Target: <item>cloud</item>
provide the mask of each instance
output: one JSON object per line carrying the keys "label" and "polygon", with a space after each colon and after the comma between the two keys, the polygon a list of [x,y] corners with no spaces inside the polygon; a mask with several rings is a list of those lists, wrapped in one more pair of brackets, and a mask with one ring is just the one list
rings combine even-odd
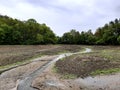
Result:
{"label": "cloud", "polygon": [[119,18],[120,12],[120,1],[118,0],[6,0],[1,0],[0,7],[0,13],[4,15],[6,15],[23,20],[28,20],[26,19],[32,18],[36,19],[39,23],[46,23],[57,35],[61,35],[65,32],[69,31],[71,29],[76,29],[80,31],[82,30],[86,30],[91,29],[94,31],[95,31],[95,29],[116,18]]}

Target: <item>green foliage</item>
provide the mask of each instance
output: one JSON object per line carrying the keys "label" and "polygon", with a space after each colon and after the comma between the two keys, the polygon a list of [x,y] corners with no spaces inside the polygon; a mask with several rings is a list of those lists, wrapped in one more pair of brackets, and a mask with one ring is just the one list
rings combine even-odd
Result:
{"label": "green foliage", "polygon": [[87,32],[83,31],[81,33],[73,29],[69,32],[64,33],[62,37],[56,37],[56,36],[52,30],[45,24],[40,24],[34,19],[29,19],[26,21],[22,21],[15,19],[13,19],[7,16],[0,15],[0,44],[11,44],[9,45],[19,44],[23,45],[23,44],[27,45],[32,44],[57,44],[78,44],[95,45],[116,45],[120,44],[120,20],[116,19],[115,20],[110,22],[102,27],[98,28],[94,34],[89,29]]}
{"label": "green foliage", "polygon": [[79,32],[73,29],[69,32],[65,33],[64,33],[62,37],[60,38],[60,42],[64,44],[79,44],[80,34]]}
{"label": "green foliage", "polygon": [[36,39],[36,44],[39,44],[44,42],[43,35],[39,34],[37,34]]}
{"label": "green foliage", "polygon": [[62,37],[59,38],[59,42],[62,44],[79,44],[94,45],[116,45],[120,44],[120,20],[116,19],[114,20],[116,21],[112,21],[108,23],[110,24],[105,24],[104,26],[97,29],[94,35],[91,31],[92,30],[89,30],[86,32],[83,31],[80,33],[75,30],[72,30],[69,32],[64,33]]}
{"label": "green foliage", "polygon": [[118,36],[117,40],[120,45],[120,36]]}
{"label": "green foliage", "polygon": [[7,16],[4,16],[0,15],[0,44],[10,44],[8,45],[23,44],[27,45],[34,44],[52,44],[58,42],[55,40],[57,40],[55,35],[51,29],[47,26],[45,24],[41,24],[37,23],[37,21],[33,19],[29,19],[26,21],[22,21],[15,19],[13,19]]}
{"label": "green foliage", "polygon": [[113,68],[111,69],[101,70],[97,70],[91,73],[91,75],[99,75],[110,74],[120,72],[120,68]]}
{"label": "green foliage", "polygon": [[1,28],[0,29],[0,44],[4,42],[5,35],[5,31]]}
{"label": "green foliage", "polygon": [[118,45],[119,43],[119,38],[118,40],[120,33],[120,20],[116,19],[115,19],[114,23],[112,20],[109,24],[105,24],[105,26],[98,29],[97,30],[95,34],[95,36],[99,37],[98,38],[96,42],[96,44],[110,45]]}
{"label": "green foliage", "polygon": [[77,75],[71,74],[66,74],[61,77],[64,79],[73,79],[77,78]]}
{"label": "green foliage", "polygon": [[94,44],[94,43],[96,40],[96,38],[91,31],[90,29],[88,32],[83,32],[83,31],[80,33],[77,31],[73,29],[74,30],[69,31],[71,32],[64,33],[62,37],[60,38],[60,42],[64,44],[90,44],[88,45]]}

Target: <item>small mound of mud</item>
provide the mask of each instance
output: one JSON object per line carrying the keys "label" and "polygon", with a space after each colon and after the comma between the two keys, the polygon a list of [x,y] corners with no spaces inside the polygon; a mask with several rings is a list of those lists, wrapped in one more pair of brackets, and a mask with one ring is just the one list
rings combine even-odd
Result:
{"label": "small mound of mud", "polygon": [[113,68],[119,66],[115,64],[114,64],[108,60],[104,58],[97,56],[92,55],[94,56],[85,56],[85,55],[81,57],[82,56],[75,55],[73,56],[67,57],[63,60],[60,60],[56,62],[55,66],[57,69],[58,73],[63,74],[63,75],[66,74],[73,74],[77,76],[78,77],[86,77],[91,75],[91,73],[97,70],[101,70]]}

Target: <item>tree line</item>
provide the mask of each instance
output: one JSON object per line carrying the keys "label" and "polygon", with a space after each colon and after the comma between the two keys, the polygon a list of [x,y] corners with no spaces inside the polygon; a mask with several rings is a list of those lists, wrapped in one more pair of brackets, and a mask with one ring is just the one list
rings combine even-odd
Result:
{"label": "tree line", "polygon": [[0,44],[3,45],[9,44],[10,45],[20,44],[21,45],[42,44],[53,44],[57,42],[56,36],[50,28],[50,26],[49,28],[46,24],[42,24],[36,23],[38,22],[34,19],[29,19],[26,21],[19,21],[21,20],[11,18],[7,16],[0,15]]}
{"label": "tree line", "polygon": [[110,21],[109,23],[104,25],[103,27],[99,27],[96,31],[95,33],[91,33],[93,32],[90,30],[86,31],[88,32],[82,31],[81,33],[73,29],[69,32],[64,33],[62,37],[59,37],[59,38],[58,42],[64,44],[79,44],[94,45],[120,45],[120,19],[115,19],[114,21]]}
{"label": "tree line", "polygon": [[0,15],[0,44],[3,45],[17,45],[15,44],[23,45],[46,44],[77,44],[82,45],[80,44],[91,45],[119,45],[120,43],[120,19],[115,19],[114,21],[110,21],[109,23],[104,25],[103,27],[99,27],[94,34],[92,31],[93,30],[84,31],[80,32],[74,29],[73,29],[69,32],[64,33],[61,37],[55,35],[55,34],[46,24],[42,24],[38,23],[35,19],[29,19],[26,21],[19,21],[21,20],[11,18],[11,17]]}

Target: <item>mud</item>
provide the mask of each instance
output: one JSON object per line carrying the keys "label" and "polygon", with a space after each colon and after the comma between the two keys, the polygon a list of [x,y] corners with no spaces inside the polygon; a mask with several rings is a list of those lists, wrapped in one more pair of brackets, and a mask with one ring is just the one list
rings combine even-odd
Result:
{"label": "mud", "polygon": [[[66,53],[68,54],[63,54],[58,57],[52,55],[51,57],[49,56],[44,57],[41,59],[37,59],[33,62],[24,66],[21,66],[6,72],[0,75],[0,90],[120,90],[120,73],[117,73],[113,75],[108,75],[92,77],[86,77],[90,74],[89,70],[87,74],[83,73],[81,77],[85,77],[84,78],[70,79],[63,79],[61,74],[60,74],[53,72],[53,67],[55,62],[61,58],[72,55],[72,59],[70,58],[64,58],[67,60],[60,60],[70,64],[69,61],[73,64],[73,68],[75,64],[78,68],[75,68],[75,70],[73,70],[73,72],[77,69],[82,68],[77,66],[77,64],[81,64],[78,66],[80,66],[84,67],[82,71],[87,67],[87,68],[90,67],[93,71],[93,66],[94,66],[96,62],[98,64],[94,67],[103,69],[106,68],[110,68],[107,66],[112,65],[113,67],[117,66],[118,68],[118,66],[115,62],[115,65],[111,64],[112,63],[108,60],[98,56],[86,57],[76,56],[74,57],[73,53]],[[64,68],[65,67],[70,67],[69,65],[67,66],[67,64],[65,65],[62,64]],[[87,52],[91,52],[91,50],[87,48],[86,51]],[[86,52],[81,52],[82,56]],[[78,77],[80,77],[81,74],[78,73]],[[27,85],[28,83],[30,87],[26,87]],[[21,85],[20,88],[17,86]],[[74,54],[78,54],[79,53],[74,53]],[[104,64],[107,63],[108,65]],[[59,65],[61,63],[60,61]],[[45,66],[45,67],[42,66],[46,65]],[[70,71],[69,68],[68,71]],[[26,81],[26,83],[23,82]],[[49,63],[47,62],[50,61]],[[73,62],[77,61],[74,63]],[[72,70],[72,68],[70,69]],[[42,69],[42,73],[41,71]],[[76,72],[75,74],[77,74]],[[54,51],[53,52],[54,54]],[[97,66],[99,67],[96,67]]]}
{"label": "mud", "polygon": [[63,60],[60,60],[56,62],[55,66],[57,69],[58,73],[63,74],[73,74],[78,76],[76,77],[86,77],[91,75],[91,73],[97,70],[101,70],[113,68],[118,68],[120,65],[120,64],[116,63],[113,63],[106,59],[98,56],[88,56],[84,57],[85,55],[82,56],[82,57],[78,55],[74,55],[76,56],[67,57]]}
{"label": "mud", "polygon": [[[51,66],[48,68],[32,82],[32,87],[33,87],[39,90],[120,90],[120,73],[113,74],[107,75],[100,75],[93,77],[91,77],[89,76],[91,72],[96,70],[99,69],[106,69],[115,67],[119,67],[119,62],[118,64],[110,62],[108,59],[103,58],[99,56],[94,56],[94,55],[90,57],[83,57],[87,55],[77,56],[77,57],[73,55],[74,56],[67,57],[61,60],[57,61],[56,65],[61,67],[59,69],[57,68],[59,71],[61,68],[61,72],[58,72],[61,74],[56,73],[52,71],[54,69],[52,69],[54,65]],[[74,79],[63,79],[63,74],[67,73],[66,72],[70,74],[77,74],[78,76],[78,78]],[[79,69],[83,68],[82,69],[82,70]],[[80,78],[83,77],[85,78]],[[71,66],[73,67],[70,67]],[[79,72],[81,73],[78,73]]]}
{"label": "mud", "polygon": [[36,70],[40,67],[42,66],[49,61],[56,57],[57,56],[42,56],[44,57],[34,59],[31,63],[27,64],[28,65],[20,66],[18,67],[5,72],[0,75],[0,90],[16,90],[18,84],[21,79],[28,76],[30,74]]}
{"label": "mud", "polygon": [[88,90],[120,90],[120,73],[117,73],[113,75],[105,75],[101,76],[89,77],[82,79],[80,78],[75,80],[74,82],[80,85],[83,85],[80,87],[84,87]]}
{"label": "mud", "polygon": [[33,87],[39,90],[120,90],[120,73],[117,73],[113,75],[107,75],[99,76],[91,77],[87,77],[83,79],[84,78],[70,79],[65,79],[61,78],[61,75],[56,73],[53,73],[52,68],[54,66],[52,66],[48,68],[40,75],[33,81],[32,86]]}
{"label": "mud", "polygon": [[[78,54],[76,53],[66,53],[59,55],[59,56],[46,64],[44,64],[44,66],[39,68],[30,74],[26,77],[21,80],[20,83],[19,83],[17,88],[19,89],[17,90],[36,90],[36,89],[31,87],[31,84],[34,79],[35,78],[40,74],[42,74],[44,70],[50,67],[51,65],[52,64],[59,60],[60,59],[64,58],[64,57],[73,55],[74,54]],[[87,49],[83,52],[77,52],[80,53],[86,53],[92,51],[90,49],[86,48]]]}

